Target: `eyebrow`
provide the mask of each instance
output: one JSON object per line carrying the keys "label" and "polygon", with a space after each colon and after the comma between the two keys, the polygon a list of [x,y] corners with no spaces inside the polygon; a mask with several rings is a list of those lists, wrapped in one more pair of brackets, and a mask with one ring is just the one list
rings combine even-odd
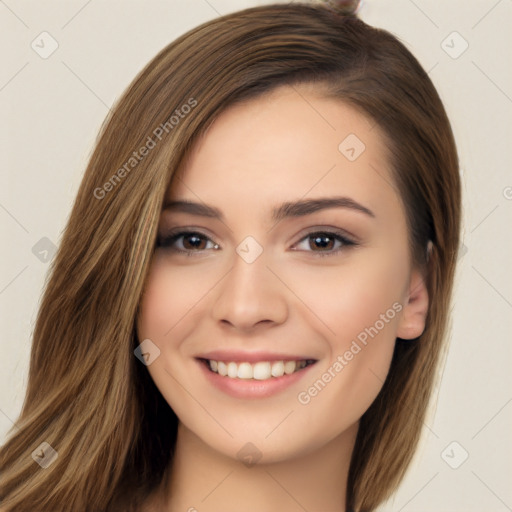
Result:
{"label": "eyebrow", "polygon": [[[336,196],[336,197],[309,199],[283,203],[272,210],[272,221],[278,222],[286,218],[302,217],[325,209],[334,208],[343,208],[353,210],[374,218],[375,214],[371,210],[352,199],[347,197]],[[200,216],[218,219],[224,222],[224,214],[217,208],[203,203],[199,203],[187,200],[178,200],[165,203],[163,210],[187,213]]]}

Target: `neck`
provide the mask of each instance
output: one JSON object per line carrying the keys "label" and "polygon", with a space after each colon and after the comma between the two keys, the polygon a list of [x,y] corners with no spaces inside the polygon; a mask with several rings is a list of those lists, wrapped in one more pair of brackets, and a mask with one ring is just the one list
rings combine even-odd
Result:
{"label": "neck", "polygon": [[175,452],[169,474],[165,479],[161,491],[161,510],[167,512],[183,511],[196,512],[236,511],[242,509],[247,512],[265,511],[270,512],[286,511],[322,510],[336,512],[345,512],[346,489],[350,460],[358,428],[357,423],[326,444],[304,455],[288,460],[265,464],[245,465],[240,461],[219,453],[207,445],[180,422]]}

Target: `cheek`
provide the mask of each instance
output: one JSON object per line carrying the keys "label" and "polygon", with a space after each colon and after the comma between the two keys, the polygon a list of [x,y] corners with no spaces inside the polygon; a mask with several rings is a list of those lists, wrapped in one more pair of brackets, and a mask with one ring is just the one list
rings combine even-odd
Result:
{"label": "cheek", "polygon": [[203,269],[199,278],[198,271],[190,267],[182,267],[166,262],[164,255],[155,254],[141,301],[139,316],[137,322],[139,339],[149,338],[159,340],[165,348],[179,348],[179,340],[185,338],[189,328],[195,324],[201,308],[201,303],[208,291],[215,286],[215,277],[213,273]]}
{"label": "cheek", "polygon": [[318,423],[325,424],[331,411],[340,411],[337,422],[331,423],[334,430],[346,427],[360,418],[375,399],[381,388],[387,375],[393,354],[403,298],[403,290],[408,278],[407,257],[403,261],[395,254],[374,251],[351,260],[351,264],[302,272],[296,290],[305,303],[316,313],[326,327],[324,331],[329,353],[327,360],[314,371],[302,389],[303,394],[298,396],[299,403],[305,405],[308,413],[323,419]]}
{"label": "cheek", "polygon": [[148,366],[148,370],[155,383],[170,404],[174,405],[171,401],[173,397],[179,396],[179,386],[175,379],[181,382],[188,369],[178,362],[183,360],[183,351],[187,347],[182,342],[192,333],[200,312],[201,299],[205,293],[214,283],[208,283],[208,277],[198,280],[196,271],[194,280],[194,271],[188,271],[178,266],[169,264],[163,255],[155,254],[146,282],[140,305],[137,321],[137,333],[139,341],[150,339],[157,347],[161,354]]}
{"label": "cheek", "polygon": [[[167,402],[183,423],[196,425],[204,420],[203,415],[196,411],[196,404],[189,394],[183,392],[183,388],[191,389],[191,385],[188,381],[188,376],[192,370],[193,360],[186,355],[187,344],[183,342],[193,335],[194,329],[198,324],[200,315],[204,317],[201,299],[205,300],[205,295],[215,284],[215,280],[204,273],[198,280],[198,271],[189,266],[188,268],[170,264],[164,255],[155,254],[146,282],[145,289],[141,299],[139,313],[137,320],[137,333],[139,341],[149,338],[160,350],[159,356],[147,367],[149,374]],[[207,424],[207,428],[212,428],[212,424]]]}
{"label": "cheek", "polygon": [[351,254],[342,264],[332,264],[283,268],[279,270],[285,282],[293,283],[293,291],[310,311],[314,313],[324,326],[323,330],[326,339],[330,341],[331,350],[338,352],[345,349],[346,344],[377,322],[381,325],[381,314],[385,317],[386,332],[393,341],[401,306],[396,306],[403,301],[403,293],[408,277],[406,259],[402,261],[395,253],[379,251],[367,251]]}

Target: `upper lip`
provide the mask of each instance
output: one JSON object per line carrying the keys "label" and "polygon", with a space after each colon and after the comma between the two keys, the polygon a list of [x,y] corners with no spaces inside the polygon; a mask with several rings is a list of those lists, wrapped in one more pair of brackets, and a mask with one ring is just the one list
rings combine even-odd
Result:
{"label": "upper lip", "polygon": [[228,362],[248,362],[250,363],[262,361],[290,361],[294,360],[298,361],[305,360],[311,360],[316,361],[316,359],[312,357],[300,355],[295,355],[283,353],[257,351],[253,352],[226,350],[217,350],[197,355],[196,358],[210,360]]}

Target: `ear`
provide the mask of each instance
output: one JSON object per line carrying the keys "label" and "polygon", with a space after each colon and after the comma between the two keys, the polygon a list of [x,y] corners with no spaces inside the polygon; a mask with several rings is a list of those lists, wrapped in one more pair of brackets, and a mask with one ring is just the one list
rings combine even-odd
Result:
{"label": "ear", "polygon": [[413,270],[412,272],[408,290],[398,327],[397,335],[399,338],[412,340],[420,336],[423,332],[425,328],[426,318],[428,312],[429,302],[428,292],[425,282],[424,275],[418,270]]}

